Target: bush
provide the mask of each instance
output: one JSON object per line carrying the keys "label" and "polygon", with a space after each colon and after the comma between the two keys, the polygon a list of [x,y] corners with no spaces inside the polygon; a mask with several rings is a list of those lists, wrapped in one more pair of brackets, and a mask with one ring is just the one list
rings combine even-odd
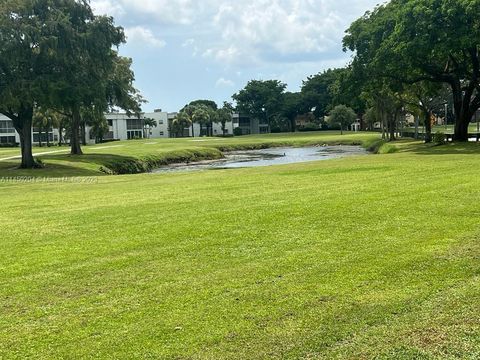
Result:
{"label": "bush", "polygon": [[19,145],[19,143],[0,143],[0,148],[9,148],[18,147]]}
{"label": "bush", "polygon": [[135,174],[148,172],[161,166],[176,163],[187,163],[205,160],[211,160],[223,158],[223,153],[219,150],[215,148],[202,148],[200,149],[189,149],[174,151],[168,153],[151,155],[140,158],[130,157],[115,157],[104,162],[100,169],[100,171],[110,175]]}
{"label": "bush", "polygon": [[372,139],[374,140],[365,141],[363,144],[364,148],[368,151],[375,154],[387,154],[394,153],[398,151],[398,148],[392,144],[385,141],[386,140],[378,139]]}
{"label": "bush", "polygon": [[238,127],[233,130],[234,136],[242,136],[243,134],[242,129]]}
{"label": "bush", "polygon": [[320,126],[318,124],[314,123],[306,123],[305,125],[301,126],[298,127],[298,130],[303,132],[316,131],[320,130]]}
{"label": "bush", "polygon": [[389,143],[384,143],[378,150],[377,154],[389,154],[394,153],[398,151],[398,148],[395,146]]}
{"label": "bush", "polygon": [[444,133],[442,132],[436,132],[434,135],[433,139],[433,143],[436,145],[444,145],[446,142],[446,138]]}

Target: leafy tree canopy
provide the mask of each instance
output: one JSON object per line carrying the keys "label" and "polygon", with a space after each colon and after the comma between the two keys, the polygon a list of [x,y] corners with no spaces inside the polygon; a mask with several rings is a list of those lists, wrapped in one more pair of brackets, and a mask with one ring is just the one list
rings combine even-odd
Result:
{"label": "leafy tree canopy", "polygon": [[351,25],[344,39],[344,48],[356,52],[352,66],[361,68],[372,77],[381,77],[409,84],[425,81],[440,84],[444,83],[449,85],[452,91],[456,118],[455,139],[462,141],[468,140],[468,125],[473,115],[480,106],[480,63],[479,56],[480,34],[480,0],[393,0],[386,4],[379,6],[373,11],[367,13]]}

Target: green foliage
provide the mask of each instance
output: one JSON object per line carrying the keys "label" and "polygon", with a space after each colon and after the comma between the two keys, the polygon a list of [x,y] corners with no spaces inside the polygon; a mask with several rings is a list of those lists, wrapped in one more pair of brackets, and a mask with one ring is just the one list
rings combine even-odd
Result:
{"label": "green foliage", "polygon": [[251,80],[242,90],[232,96],[233,100],[235,100],[237,104],[236,108],[238,112],[260,120],[269,124],[272,117],[280,115],[284,99],[284,93],[287,85],[277,80],[268,80],[264,81],[260,80]]}
{"label": "green foliage", "polygon": [[234,135],[235,136],[241,136],[243,135],[242,130],[241,128],[237,127],[236,129],[235,127],[233,131]]}
{"label": "green foliage", "polygon": [[480,8],[480,1],[420,0],[399,1],[395,0],[379,6],[373,11],[354,22],[348,30],[344,40],[344,47],[356,52],[353,63],[354,69],[368,75],[370,79],[383,79],[392,87],[423,82],[448,85],[452,92],[456,118],[455,139],[462,141],[468,141],[468,127],[473,115],[480,105],[480,78],[479,55],[480,21],[477,12]]}
{"label": "green foliage", "polygon": [[209,108],[215,111],[218,110],[218,106],[215,101],[209,100],[196,100],[191,102],[186,106],[191,106],[195,107],[200,106],[204,106]]}
{"label": "green foliage", "polygon": [[382,139],[377,139],[373,138],[367,140],[363,142],[362,146],[368,151],[375,154],[389,154],[394,153],[398,151],[398,148],[394,145],[393,144]]}
{"label": "green foliage", "polygon": [[315,131],[316,131],[320,130],[320,126],[318,124],[314,123],[305,123],[307,124],[298,127],[298,130],[302,132]]}
{"label": "green foliage", "polygon": [[369,108],[368,108],[364,116],[364,120],[369,130],[373,130],[375,123],[383,121],[382,120],[378,113],[378,112],[375,108],[371,107]]}
{"label": "green foliage", "polygon": [[329,69],[321,73],[308,77],[306,81],[304,81],[301,91],[306,106],[309,110],[314,109],[314,113],[317,118],[318,119],[327,115],[332,109],[334,104],[335,90],[335,85],[336,85],[341,73],[345,71],[344,69]]}
{"label": "green foliage", "polygon": [[328,119],[329,124],[334,126],[338,125],[342,131],[355,122],[357,118],[357,116],[354,111],[350,108],[344,105],[337,105],[331,112]]}
{"label": "green foliage", "polygon": [[390,142],[385,142],[387,143],[382,144],[382,146],[378,149],[377,154],[389,154],[396,153],[398,150],[398,148]]}
{"label": "green foliage", "polygon": [[169,152],[157,155],[152,154],[140,158],[128,157],[123,157],[113,158],[105,163],[101,168],[101,171],[111,175],[132,174],[136,174],[148,172],[161,166],[177,163],[189,163],[198,161],[219,159],[223,157],[223,155],[218,149],[210,148],[203,148],[201,149],[188,149]]}
{"label": "green foliage", "polygon": [[445,133],[438,131],[434,134],[433,141],[433,143],[436,145],[444,145],[446,142],[446,138]]}
{"label": "green foliage", "polygon": [[223,107],[217,110],[215,116],[215,122],[217,122],[221,124],[222,128],[222,135],[225,136],[226,134],[226,123],[232,121],[232,117],[234,110],[232,103],[224,102]]}

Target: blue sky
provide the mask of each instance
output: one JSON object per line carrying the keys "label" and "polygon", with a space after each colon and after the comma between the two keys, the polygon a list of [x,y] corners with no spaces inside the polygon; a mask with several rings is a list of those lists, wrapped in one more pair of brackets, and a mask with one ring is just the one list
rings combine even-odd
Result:
{"label": "blue sky", "polygon": [[121,54],[133,58],[136,84],[149,103],[144,106],[145,112],[158,108],[171,112],[176,111],[192,100],[199,99],[211,99],[220,104],[225,100],[231,101],[231,95],[243,88],[250,79],[277,79],[287,83],[290,91],[297,91],[306,77],[331,67],[344,66],[351,56],[342,52],[341,41],[344,31],[351,22],[375,6],[379,0],[247,0],[243,1],[205,0],[92,0],[92,6],[97,14],[107,14],[114,17],[118,26],[124,26],[128,41],[120,50]]}

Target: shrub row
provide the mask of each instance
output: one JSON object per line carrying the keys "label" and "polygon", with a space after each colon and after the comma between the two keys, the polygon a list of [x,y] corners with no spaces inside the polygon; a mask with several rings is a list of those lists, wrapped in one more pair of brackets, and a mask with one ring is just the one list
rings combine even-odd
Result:
{"label": "shrub row", "polygon": [[371,139],[373,140],[368,140],[366,141],[362,144],[366,150],[372,153],[377,154],[385,154],[394,153],[398,151],[398,148],[392,144],[382,139]]}
{"label": "shrub row", "polygon": [[136,174],[149,172],[158,167],[176,163],[184,163],[195,162],[205,160],[213,160],[223,158],[223,154],[220,150],[213,148],[203,148],[201,149],[189,149],[146,156],[141,158],[127,157],[121,157],[106,161],[100,169],[104,173],[115,175],[128,174]]}

